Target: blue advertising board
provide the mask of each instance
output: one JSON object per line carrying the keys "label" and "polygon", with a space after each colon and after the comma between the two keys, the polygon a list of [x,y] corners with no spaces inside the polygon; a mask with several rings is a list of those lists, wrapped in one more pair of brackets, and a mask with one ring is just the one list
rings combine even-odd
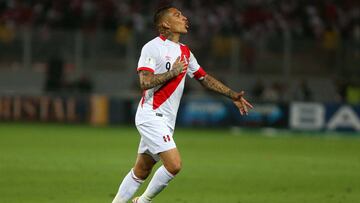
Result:
{"label": "blue advertising board", "polygon": [[239,110],[232,102],[227,100],[203,98],[204,99],[189,99],[183,102],[179,111],[178,120],[178,124],[186,126],[228,126],[232,125],[252,127],[265,127],[269,126],[281,128],[288,126],[288,106],[284,104],[254,104],[255,108],[251,110],[247,116],[241,116]]}
{"label": "blue advertising board", "polygon": [[188,126],[218,126],[230,123],[230,120],[227,105],[224,101],[210,98],[204,99],[197,99],[187,100],[182,103],[179,110],[177,121],[179,125]]}

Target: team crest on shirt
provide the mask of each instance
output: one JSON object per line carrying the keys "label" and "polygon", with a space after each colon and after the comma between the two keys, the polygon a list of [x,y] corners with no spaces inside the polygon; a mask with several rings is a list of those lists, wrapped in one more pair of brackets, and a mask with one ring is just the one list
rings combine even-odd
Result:
{"label": "team crest on shirt", "polygon": [[163,137],[164,142],[170,142],[171,140],[170,136],[168,135],[164,136]]}

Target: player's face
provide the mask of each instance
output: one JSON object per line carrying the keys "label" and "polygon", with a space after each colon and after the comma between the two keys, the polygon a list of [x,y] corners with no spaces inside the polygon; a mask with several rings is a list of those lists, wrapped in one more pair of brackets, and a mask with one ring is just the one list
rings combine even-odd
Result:
{"label": "player's face", "polygon": [[179,33],[183,34],[187,33],[187,30],[189,27],[187,18],[183,15],[182,14],[178,9],[174,8],[170,8],[168,12],[167,19],[169,26],[170,31],[174,33]]}

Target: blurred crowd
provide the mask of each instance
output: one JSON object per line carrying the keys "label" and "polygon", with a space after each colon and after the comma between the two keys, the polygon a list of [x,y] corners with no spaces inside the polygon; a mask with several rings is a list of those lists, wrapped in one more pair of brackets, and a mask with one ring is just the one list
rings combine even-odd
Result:
{"label": "blurred crowd", "polygon": [[[62,30],[76,31],[81,30],[85,33],[95,33],[101,29],[113,34],[118,46],[128,48],[127,44],[132,36],[137,36],[135,45],[142,46],[148,38],[144,34],[154,36],[153,15],[157,8],[166,5],[171,4],[179,8],[190,21],[191,35],[187,36],[186,43],[190,42],[192,50],[197,53],[197,57],[208,70],[214,70],[218,67],[229,68],[230,57],[240,58],[242,64],[238,65],[242,72],[254,73],[257,64],[260,60],[259,54],[263,49],[264,44],[262,39],[266,38],[272,54],[283,53],[281,44],[285,41],[286,35],[291,37],[294,44],[292,52],[305,45],[303,39],[307,40],[316,45],[306,49],[312,51],[318,55],[319,60],[325,59],[325,63],[318,65],[325,67],[324,71],[345,75],[340,69],[353,64],[346,63],[346,54],[350,55],[355,59],[360,59],[360,0],[246,0],[242,1],[232,0],[108,0],[0,0],[0,45],[14,41],[16,34],[21,33],[22,28],[33,28],[40,37],[45,39],[51,31]],[[287,90],[281,83],[265,85],[259,80],[253,88],[253,96],[259,100],[272,101],[279,101]],[[302,100],[312,100],[314,94],[305,80],[299,82],[296,93],[292,97]],[[280,42],[272,40],[271,36],[280,36]],[[234,42],[240,49],[240,53],[234,52]],[[338,85],[340,90],[347,85],[343,82]],[[92,89],[91,85],[84,85],[86,90]],[[77,83],[70,86],[82,86]],[[49,82],[49,90],[53,84]],[[212,60],[208,60],[210,54]]]}
{"label": "blurred crowd", "polygon": [[95,30],[93,29],[104,29],[115,30],[122,27],[139,32],[147,31],[152,25],[153,14],[157,7],[171,3],[181,9],[190,20],[194,34],[199,37],[206,37],[214,33],[219,33],[231,35],[250,31],[254,34],[266,32],[274,32],[287,30],[299,36],[321,37],[327,29],[335,29],[344,37],[360,36],[360,2],[356,0],[249,0],[245,1],[227,0],[193,0],[171,1],[124,0],[3,0],[0,3],[0,26],[12,28],[21,25],[29,25],[50,28]]}

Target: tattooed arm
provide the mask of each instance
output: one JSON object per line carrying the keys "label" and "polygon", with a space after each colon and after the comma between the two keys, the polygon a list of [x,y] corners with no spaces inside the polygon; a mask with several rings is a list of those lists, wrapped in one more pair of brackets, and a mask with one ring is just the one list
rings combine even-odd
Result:
{"label": "tattooed arm", "polygon": [[213,91],[221,94],[231,99],[232,99],[233,103],[236,105],[239,110],[241,115],[248,114],[248,108],[252,109],[254,107],[243,97],[244,93],[242,90],[239,94],[238,93],[232,90],[221,82],[216,79],[208,74],[206,74],[203,80],[200,80],[200,82],[204,87]]}
{"label": "tattooed arm", "polygon": [[237,98],[238,93],[235,92],[221,82],[216,79],[208,74],[206,75],[205,75],[204,79],[199,82],[206,88],[210,90],[214,91],[223,95],[233,100],[237,99],[238,97]]}
{"label": "tattooed arm", "polygon": [[159,74],[155,74],[152,72],[144,70],[143,70],[139,72],[140,82],[140,86],[142,90],[146,90],[162,84],[178,75],[177,71],[173,70],[170,71],[165,73]]}
{"label": "tattooed arm", "polygon": [[172,68],[170,71],[160,74],[155,74],[149,71],[147,71],[143,70],[139,72],[140,82],[140,86],[142,90],[146,90],[162,84],[175,77],[182,73],[187,71],[187,67],[184,62],[180,60],[180,57],[178,57],[172,66]]}

